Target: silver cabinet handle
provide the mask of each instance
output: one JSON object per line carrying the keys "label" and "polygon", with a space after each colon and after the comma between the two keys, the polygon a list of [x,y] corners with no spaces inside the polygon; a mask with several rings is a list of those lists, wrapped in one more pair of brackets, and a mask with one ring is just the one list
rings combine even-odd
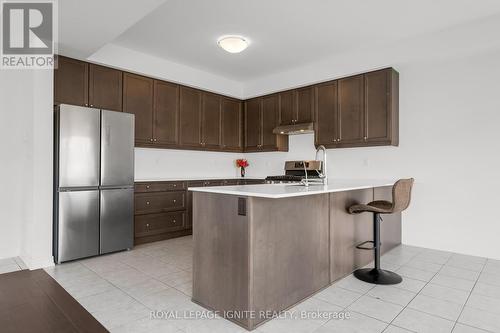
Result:
{"label": "silver cabinet handle", "polygon": [[146,225],[147,230],[150,230],[150,225],[148,222]]}
{"label": "silver cabinet handle", "polygon": [[146,189],[149,189],[151,187],[148,185],[147,184]]}
{"label": "silver cabinet handle", "polygon": [[173,203],[176,203],[176,200],[174,198]]}
{"label": "silver cabinet handle", "polygon": [[155,142],[158,140],[155,138],[152,140]]}
{"label": "silver cabinet handle", "polygon": [[171,221],[174,223],[176,223],[176,220],[174,219]]}
{"label": "silver cabinet handle", "polygon": [[153,142],[153,139],[151,137],[150,142]]}
{"label": "silver cabinet handle", "polygon": [[150,202],[148,201],[147,200],[146,205],[150,205]]}
{"label": "silver cabinet handle", "polygon": [[176,187],[177,185],[178,184],[173,184],[173,187]]}

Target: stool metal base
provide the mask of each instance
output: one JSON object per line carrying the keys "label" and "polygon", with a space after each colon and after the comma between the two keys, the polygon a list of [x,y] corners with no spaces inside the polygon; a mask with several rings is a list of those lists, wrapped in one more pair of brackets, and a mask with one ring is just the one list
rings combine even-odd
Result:
{"label": "stool metal base", "polygon": [[354,271],[353,275],[360,280],[369,283],[383,285],[390,285],[397,284],[402,282],[402,277],[397,274],[393,272],[381,269],[371,268],[365,268],[363,269],[359,269]]}

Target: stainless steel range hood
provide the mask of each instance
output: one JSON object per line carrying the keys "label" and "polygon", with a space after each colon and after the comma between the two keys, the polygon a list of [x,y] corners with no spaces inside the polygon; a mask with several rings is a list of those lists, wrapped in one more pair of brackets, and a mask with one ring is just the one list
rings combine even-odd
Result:
{"label": "stainless steel range hood", "polygon": [[314,132],[314,126],[312,122],[308,122],[306,123],[295,123],[297,124],[279,126],[273,129],[273,134],[292,135],[310,133]]}

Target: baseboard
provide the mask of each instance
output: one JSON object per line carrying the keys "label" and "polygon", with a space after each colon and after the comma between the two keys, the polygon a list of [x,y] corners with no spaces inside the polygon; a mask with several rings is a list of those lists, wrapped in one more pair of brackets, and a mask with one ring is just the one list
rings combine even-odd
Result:
{"label": "baseboard", "polygon": [[52,256],[48,257],[44,257],[34,258],[30,256],[26,255],[21,255],[20,257],[29,269],[32,270],[48,267],[55,266]]}

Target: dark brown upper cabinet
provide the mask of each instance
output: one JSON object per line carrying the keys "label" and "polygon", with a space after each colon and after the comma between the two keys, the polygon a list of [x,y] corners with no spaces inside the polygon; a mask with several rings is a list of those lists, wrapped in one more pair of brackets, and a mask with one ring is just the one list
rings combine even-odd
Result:
{"label": "dark brown upper cabinet", "polygon": [[315,139],[316,145],[324,145],[328,148],[339,148],[386,145],[399,145],[398,116],[398,85],[398,73],[391,68],[367,73],[324,83],[315,86],[315,130],[316,134]]}
{"label": "dark brown upper cabinet", "polygon": [[288,136],[282,135],[277,135],[273,133],[273,129],[278,126],[279,116],[279,94],[275,94],[252,99],[245,101],[245,151],[249,152],[278,151],[288,151]]}
{"label": "dark brown upper cabinet", "polygon": [[296,102],[297,108],[295,120],[296,123],[302,123],[313,122],[314,116],[313,118],[314,110],[314,91],[312,86],[307,87],[296,89]]}
{"label": "dark brown upper cabinet", "polygon": [[261,134],[262,130],[262,98],[254,98],[245,102],[245,151],[257,151],[261,149],[262,145],[262,138]]}
{"label": "dark brown upper cabinet", "polygon": [[279,108],[279,97],[278,93],[273,95],[263,97],[262,106],[262,149],[267,150],[274,150],[274,149],[278,150],[277,135],[273,133],[273,129],[278,126]]}
{"label": "dark brown upper cabinet", "polygon": [[241,102],[237,100],[226,98],[223,97],[221,106],[222,122],[222,149],[226,151],[240,151],[243,149],[242,142],[242,117]]}
{"label": "dark brown upper cabinet", "polygon": [[280,125],[291,125],[295,122],[296,114],[296,94],[295,90],[285,91],[286,92],[279,93],[279,103]]}
{"label": "dark brown upper cabinet", "polygon": [[338,112],[337,108],[338,104],[337,99],[338,90],[337,81],[331,81],[325,83],[319,84],[315,86],[315,141],[317,145],[322,145],[329,146],[336,145],[338,133]]}
{"label": "dark brown upper cabinet", "polygon": [[180,145],[183,147],[187,147],[198,148],[202,147],[201,132],[201,118],[202,114],[201,110],[202,106],[202,92],[199,90],[186,87],[181,87],[180,90]]}
{"label": "dark brown upper cabinet", "polygon": [[399,145],[399,75],[393,68],[388,68],[318,84],[276,93],[243,101],[134,74],[58,55],[58,67],[54,72],[54,102],[126,112],[135,114],[136,146],[145,147],[245,152],[288,151],[288,136],[274,134],[273,130],[279,125],[289,125],[314,122],[315,144],[333,148],[391,145]]}
{"label": "dark brown upper cabinet", "polygon": [[314,106],[313,86],[287,91],[279,93],[279,109],[280,125],[290,125],[298,123],[305,123],[313,121]]}
{"label": "dark brown upper cabinet", "polygon": [[169,146],[178,144],[179,140],[179,85],[156,80],[154,82],[154,119],[153,132],[154,142],[160,145],[164,145]]}
{"label": "dark brown upper cabinet", "polygon": [[356,144],[363,143],[365,139],[364,85],[364,75],[358,75],[338,80],[338,115],[337,144],[342,145]]}
{"label": "dark brown upper cabinet", "polygon": [[373,144],[377,144],[398,145],[399,140],[398,121],[398,106],[399,102],[398,89],[398,83],[399,79],[398,74],[394,69],[386,69],[384,70],[376,71],[365,74],[365,115],[366,119],[365,124],[365,134],[366,142]]}
{"label": "dark brown upper cabinet", "polygon": [[123,112],[131,113],[135,115],[135,140],[137,145],[150,144],[154,143],[156,139],[153,136],[153,102],[154,80],[149,78],[124,72],[123,78],[124,82],[123,97]]}
{"label": "dark brown upper cabinet", "polygon": [[220,148],[221,144],[221,97],[218,95],[204,92],[202,96],[202,119],[201,123],[202,143],[201,143],[203,147],[215,149]]}
{"label": "dark brown upper cabinet", "polygon": [[54,72],[54,104],[69,104],[81,106],[89,106],[88,99],[88,90],[89,86],[88,81],[88,63],[73,59],[57,55],[58,67]]}
{"label": "dark brown upper cabinet", "polygon": [[89,69],[89,106],[92,107],[108,110],[118,111],[122,111],[123,76],[123,72],[118,70],[98,65],[90,64]]}

